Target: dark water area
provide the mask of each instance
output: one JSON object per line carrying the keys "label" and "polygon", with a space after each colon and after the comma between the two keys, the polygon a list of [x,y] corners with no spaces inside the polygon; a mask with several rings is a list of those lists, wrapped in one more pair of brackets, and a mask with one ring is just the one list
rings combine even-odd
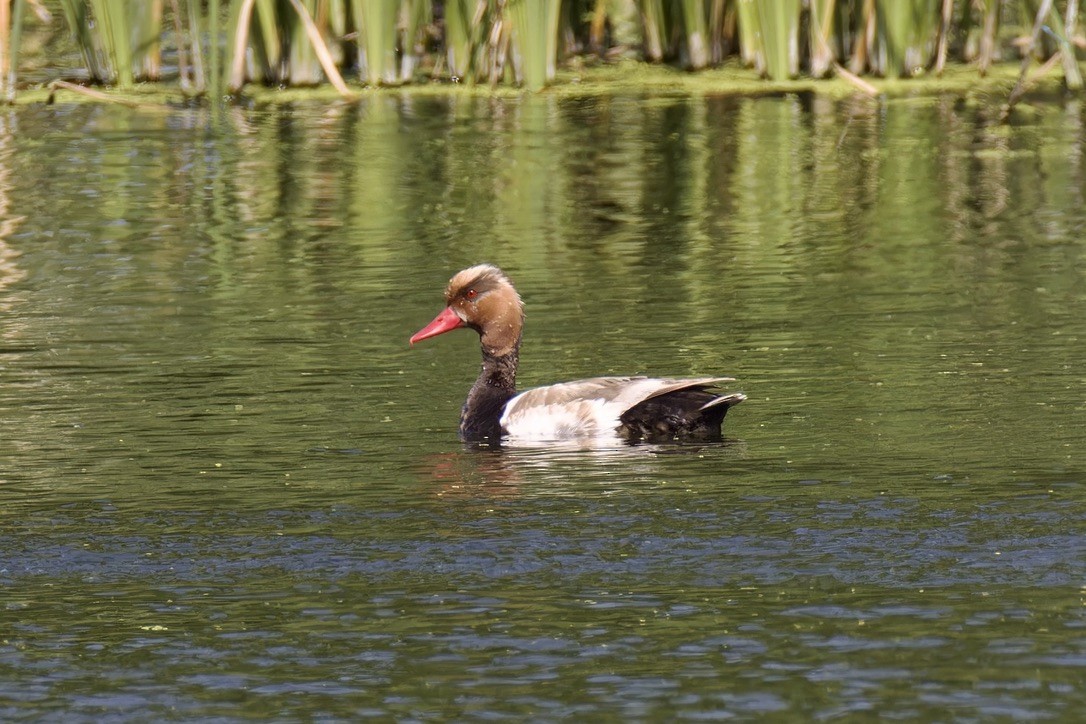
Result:
{"label": "dark water area", "polygon": [[[1080,103],[1047,106],[1004,127],[991,111],[946,98],[886,101],[723,97],[428,98],[375,94],[356,104],[154,111],[65,104],[0,111],[0,682],[0,720],[143,721],[162,719],[647,721],[723,719],[1071,720],[1086,706],[1086,383],[1086,119]],[[452,272],[484,260],[504,267],[528,307],[520,379],[523,387],[600,374],[731,375],[750,399],[728,414],[723,444],[475,449],[456,440],[457,414],[480,361],[475,335],[461,331],[410,348],[406,340],[442,307],[441,291]]]}

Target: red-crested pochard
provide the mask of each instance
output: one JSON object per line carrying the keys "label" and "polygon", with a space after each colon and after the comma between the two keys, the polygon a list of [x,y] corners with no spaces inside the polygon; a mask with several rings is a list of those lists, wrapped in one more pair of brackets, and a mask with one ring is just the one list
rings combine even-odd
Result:
{"label": "red-crested pochard", "polygon": [[515,386],[524,317],[522,301],[506,275],[495,266],[484,264],[468,268],[453,276],[445,291],[446,308],[409,340],[411,344],[466,326],[479,333],[482,353],[482,371],[469,393],[460,416],[460,437],[466,441],[541,440],[612,437],[629,441],[686,439],[707,440],[720,439],[722,422],[729,408],[747,399],[739,392],[721,395],[708,390],[720,383],[734,380],[727,377],[668,379],[640,377],[596,377],[531,389],[518,395]]}

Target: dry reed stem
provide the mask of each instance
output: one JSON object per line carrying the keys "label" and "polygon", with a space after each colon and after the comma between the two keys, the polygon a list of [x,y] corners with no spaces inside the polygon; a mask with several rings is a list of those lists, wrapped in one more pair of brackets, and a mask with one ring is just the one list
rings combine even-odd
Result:
{"label": "dry reed stem", "polygon": [[937,75],[941,75],[945,66],[948,51],[950,27],[952,20],[953,4],[953,0],[943,0],[942,4],[941,19],[938,34],[936,60],[934,70]]}
{"label": "dry reed stem", "polygon": [[1063,62],[1065,80],[1068,88],[1072,90],[1080,90],[1083,86],[1083,81],[1078,65],[1070,38],[1074,36],[1075,28],[1077,23],[1078,5],[1077,0],[1067,0],[1066,13],[1064,24],[1064,37],[1060,39],[1060,52]]}
{"label": "dry reed stem", "polygon": [[1001,122],[1007,122],[1014,107],[1025,92],[1027,85],[1027,74],[1032,58],[1033,49],[1037,46],[1044,23],[1052,7],[1052,0],[1042,0],[1039,7],[1027,46],[1022,51],[1023,57],[1017,82],[1009,95],[1008,100],[1001,113],[1000,118]]}
{"label": "dry reed stem", "polygon": [[188,72],[188,63],[186,45],[184,33],[180,16],[180,9],[177,0],[170,0],[171,8],[174,24],[174,28],[178,41],[177,47],[179,78],[180,85],[183,91],[188,91],[190,87]]}
{"label": "dry reed stem", "polygon": [[879,92],[875,86],[849,71],[835,61],[832,66],[838,76],[855,87],[868,96],[873,97],[877,96]]}
{"label": "dry reed stem", "polygon": [[243,87],[245,80],[245,50],[247,43],[252,10],[255,0],[244,0],[239,9],[237,24],[235,30],[233,49],[233,62],[227,87],[233,92],[237,92]]}
{"label": "dry reed stem", "polygon": [[158,109],[163,107],[159,105],[144,103],[114,96],[103,92],[63,80],[58,79],[50,82],[47,86],[50,91],[48,103],[53,103],[55,99],[55,92],[59,89],[67,90],[98,100],[117,104],[136,109]]}
{"label": "dry reed stem", "polygon": [[299,0],[290,0],[291,5],[293,6],[304,26],[308,37],[312,44],[323,70],[331,83],[344,98],[353,98],[354,94],[349,89],[336,68],[335,62],[320,33],[319,29],[306,9]]}
{"label": "dry reed stem", "polygon": [[999,2],[995,2],[989,6],[985,15],[979,50],[978,71],[981,76],[985,76],[992,62],[996,49],[996,35],[999,17]]}

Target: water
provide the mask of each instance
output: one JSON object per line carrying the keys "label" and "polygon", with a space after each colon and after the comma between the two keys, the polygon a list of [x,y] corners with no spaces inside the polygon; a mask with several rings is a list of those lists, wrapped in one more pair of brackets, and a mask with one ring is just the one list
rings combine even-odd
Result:
{"label": "water", "polygon": [[[0,719],[83,721],[177,718],[650,720],[738,718],[1069,719],[1086,704],[1081,685],[1086,658],[1086,497],[1083,493],[1086,179],[1082,106],[1054,104],[1006,129],[986,110],[946,99],[886,102],[678,97],[468,99],[373,96],[354,106],[149,111],[66,105],[5,110],[0,123],[0,623]],[[733,375],[750,399],[729,414],[723,445],[476,450],[456,441],[457,411],[479,365],[476,340],[463,331],[408,348],[407,339],[440,309],[442,286],[455,270],[484,260],[500,264],[515,281],[529,309],[520,379],[524,386],[598,374]]]}

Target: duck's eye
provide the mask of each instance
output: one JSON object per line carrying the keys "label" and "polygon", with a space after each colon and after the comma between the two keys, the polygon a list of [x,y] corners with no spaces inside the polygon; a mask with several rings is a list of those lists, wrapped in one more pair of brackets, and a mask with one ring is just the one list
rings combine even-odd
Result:
{"label": "duck's eye", "polygon": [[464,295],[466,299],[470,301],[476,299],[478,296],[478,291],[475,289],[469,289]]}

